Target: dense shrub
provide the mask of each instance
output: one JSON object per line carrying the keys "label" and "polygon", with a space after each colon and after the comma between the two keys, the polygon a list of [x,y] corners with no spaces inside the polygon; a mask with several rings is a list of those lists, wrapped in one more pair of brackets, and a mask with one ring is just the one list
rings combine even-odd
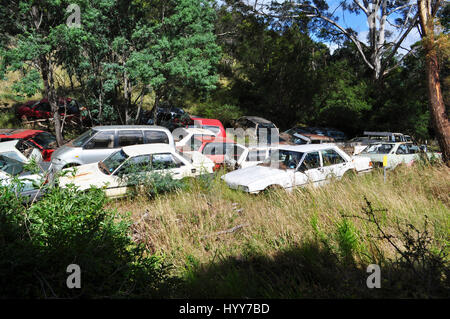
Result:
{"label": "dense shrub", "polygon": [[[23,206],[11,188],[0,187],[0,298],[61,298],[84,297],[96,298],[109,297],[131,297],[135,296],[146,297],[159,296],[161,283],[166,279],[168,270],[162,259],[156,256],[146,256],[143,248],[135,244],[129,236],[129,221],[118,216],[115,212],[103,209],[106,202],[105,194],[99,189],[92,189],[82,193],[73,187],[63,189],[55,188],[49,190],[42,200],[27,207]],[[65,271],[69,264],[78,264],[81,269],[81,288],[67,289],[66,280],[70,274]],[[170,287],[166,282],[165,287]]]}

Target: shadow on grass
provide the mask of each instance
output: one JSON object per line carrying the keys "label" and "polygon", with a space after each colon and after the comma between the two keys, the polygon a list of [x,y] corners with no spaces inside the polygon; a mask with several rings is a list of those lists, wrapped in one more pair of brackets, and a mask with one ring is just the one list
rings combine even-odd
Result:
{"label": "shadow on grass", "polygon": [[366,281],[371,274],[366,271],[368,265],[358,266],[352,258],[343,259],[339,257],[319,242],[311,241],[299,246],[284,250],[271,257],[256,255],[244,259],[234,258],[220,258],[219,262],[212,262],[205,266],[197,266],[187,272],[186,280],[179,297],[196,298],[343,298],[449,298],[449,269],[423,269],[429,274],[423,278],[410,269],[399,264],[391,262],[380,263],[381,271],[381,288],[368,289]]}

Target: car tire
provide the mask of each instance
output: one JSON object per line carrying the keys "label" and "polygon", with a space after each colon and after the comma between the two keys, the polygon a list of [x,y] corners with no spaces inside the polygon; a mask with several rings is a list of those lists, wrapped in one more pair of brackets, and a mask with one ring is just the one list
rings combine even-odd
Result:
{"label": "car tire", "polygon": [[346,181],[350,181],[354,179],[357,175],[357,174],[356,170],[352,169],[347,170],[344,174],[343,173],[342,180]]}

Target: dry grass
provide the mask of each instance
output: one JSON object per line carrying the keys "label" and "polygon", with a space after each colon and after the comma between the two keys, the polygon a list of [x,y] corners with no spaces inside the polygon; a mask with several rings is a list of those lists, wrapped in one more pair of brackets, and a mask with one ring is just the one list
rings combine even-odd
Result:
{"label": "dry grass", "polygon": [[[426,214],[433,226],[431,230],[435,239],[443,244],[449,239],[450,171],[449,167],[417,167],[410,169],[402,168],[389,173],[387,183],[383,182],[382,171],[357,177],[353,180],[339,181],[320,188],[301,188],[290,193],[281,190],[260,195],[251,195],[228,189],[218,176],[211,183],[209,189],[204,181],[195,181],[190,190],[161,196],[153,200],[139,199],[114,201],[109,204],[123,213],[130,212],[135,223],[133,227],[135,240],[145,244],[152,252],[165,256],[166,260],[174,265],[174,273],[179,276],[185,273],[187,264],[192,261],[198,264],[207,264],[215,261],[217,257],[244,259],[255,254],[272,256],[283,250],[318,236],[324,236],[333,242],[337,224],[342,221],[342,215],[359,215],[365,205],[364,196],[377,208],[388,209],[382,218],[383,228],[396,235],[396,221],[411,223],[421,228]],[[358,244],[363,252],[372,249],[371,241],[365,236],[375,233],[375,227],[357,218],[350,218],[358,236]],[[379,241],[379,245],[386,256],[394,256],[392,247]],[[238,225],[244,226],[233,232],[216,235],[220,231],[229,230]]]}

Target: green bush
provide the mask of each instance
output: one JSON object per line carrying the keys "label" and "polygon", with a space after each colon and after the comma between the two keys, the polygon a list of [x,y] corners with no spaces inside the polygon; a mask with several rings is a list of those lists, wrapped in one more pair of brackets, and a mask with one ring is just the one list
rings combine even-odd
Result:
{"label": "green bush", "polygon": [[183,189],[187,186],[183,181],[174,179],[171,173],[165,169],[160,165],[154,165],[150,164],[146,165],[139,165],[135,164],[127,167],[126,171],[120,173],[119,176],[123,185],[129,185],[130,187],[129,195],[132,197],[139,195],[143,195],[150,198],[179,189]]}
{"label": "green bush", "polygon": [[[112,211],[108,211],[103,208],[107,200],[102,190],[94,188],[82,193],[73,187],[63,189],[57,188],[50,189],[42,200],[27,207],[23,206],[11,187],[0,187],[0,274],[0,298],[62,298],[85,297],[92,298],[115,297],[156,297],[162,295],[161,284],[167,279],[168,267],[159,256],[146,256],[144,248],[134,243],[129,235],[130,225],[128,218],[122,218]],[[66,284],[67,277],[71,274],[65,271],[70,264],[78,264],[81,269],[81,288],[69,289]],[[167,281],[164,286],[169,289]]]}

